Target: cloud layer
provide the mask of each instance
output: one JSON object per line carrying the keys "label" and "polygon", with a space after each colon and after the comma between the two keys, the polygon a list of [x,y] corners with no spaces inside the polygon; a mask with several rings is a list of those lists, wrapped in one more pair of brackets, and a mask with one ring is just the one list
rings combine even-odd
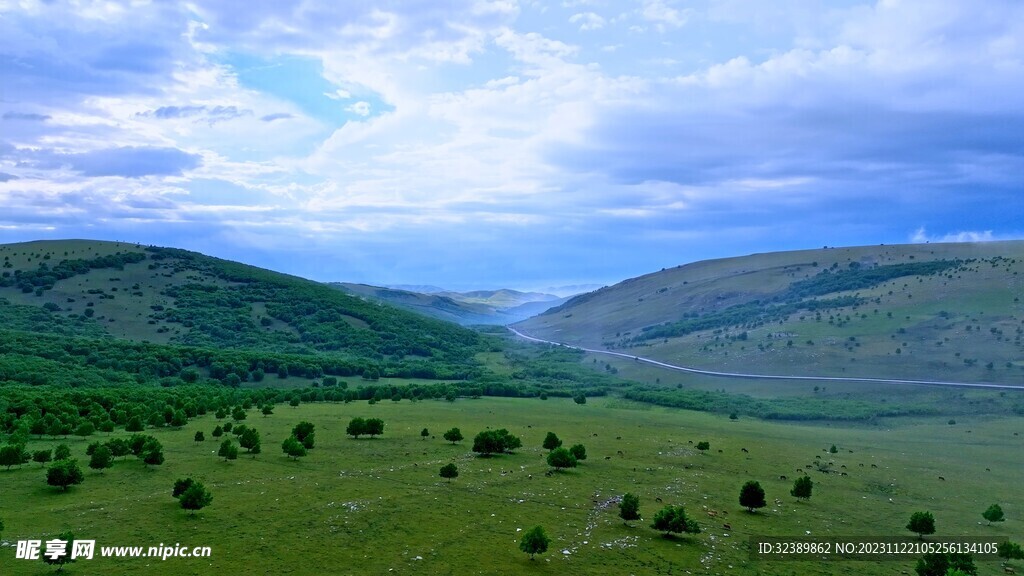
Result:
{"label": "cloud layer", "polygon": [[74,2],[25,0],[0,5],[0,206],[0,240],[85,236],[177,245],[322,279],[452,286],[534,286],[612,281],[700,258],[825,245],[1006,238],[1021,236],[1024,104],[1024,6],[1012,0],[994,0],[981,7],[965,0],[808,2],[739,0],[531,3],[512,0],[467,0],[366,3],[246,1],[144,3],[91,0]]}

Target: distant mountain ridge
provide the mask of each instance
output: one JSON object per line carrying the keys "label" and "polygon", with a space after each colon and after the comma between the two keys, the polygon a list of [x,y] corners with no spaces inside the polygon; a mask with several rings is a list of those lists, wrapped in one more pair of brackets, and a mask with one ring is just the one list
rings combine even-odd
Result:
{"label": "distant mountain ridge", "polygon": [[[554,295],[534,292],[523,292],[507,289],[458,292],[440,289],[434,292],[428,292],[332,281],[329,285],[353,295],[382,302],[435,318],[465,325],[504,325],[520,321],[563,303],[566,299]],[[422,288],[431,289],[438,288],[432,286],[415,286]]]}

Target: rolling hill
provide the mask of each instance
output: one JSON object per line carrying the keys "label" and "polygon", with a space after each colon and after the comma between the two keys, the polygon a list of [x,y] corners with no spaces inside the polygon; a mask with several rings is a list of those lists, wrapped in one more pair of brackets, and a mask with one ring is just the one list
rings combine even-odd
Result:
{"label": "rolling hill", "polygon": [[681,365],[725,371],[767,374],[920,378],[974,382],[1024,383],[1024,306],[1019,302],[1024,282],[1024,241],[978,243],[887,245],[780,252],[698,262],[656,272],[575,297],[564,304],[516,325],[524,333],[550,340],[631,353]]}
{"label": "rolling hill", "polygon": [[457,323],[464,326],[475,325],[505,325],[523,320],[565,302],[567,298],[532,292],[526,293],[508,289],[465,292],[448,291],[427,286],[420,287],[427,291],[381,287],[363,284],[336,282],[328,284],[345,292],[373,301],[381,302],[431,317]]}
{"label": "rolling hill", "polygon": [[321,365],[353,364],[347,371],[361,373],[364,368],[413,367],[412,372],[441,377],[463,375],[473,370],[480,334],[454,325],[350,296],[319,283],[179,249],[93,241],[42,241],[0,246],[0,328],[154,344],[193,347],[208,350],[233,350],[302,356],[324,355]]}

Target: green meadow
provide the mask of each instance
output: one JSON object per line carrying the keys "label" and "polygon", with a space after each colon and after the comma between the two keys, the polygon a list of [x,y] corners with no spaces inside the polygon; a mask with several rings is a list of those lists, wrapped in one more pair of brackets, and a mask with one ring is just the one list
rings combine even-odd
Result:
{"label": "green meadow", "polygon": [[[94,558],[66,566],[71,574],[809,574],[912,574],[915,559],[885,561],[765,561],[751,557],[750,537],[895,537],[911,541],[918,538],[904,528],[912,512],[928,509],[936,516],[936,538],[965,537],[1020,541],[1024,526],[1020,494],[1024,418],[961,417],[952,425],[940,418],[883,422],[878,427],[780,423],[656,407],[607,396],[578,405],[567,399],[476,399],[302,404],[295,408],[279,404],[268,418],[251,409],[244,423],[261,432],[263,453],[227,462],[216,455],[218,443],[210,433],[219,422],[212,414],[192,419],[183,429],[149,429],[163,444],[166,462],[149,468],[132,456],[102,473],[87,468],[86,443],[106,437],[30,440],[27,449],[36,450],[67,442],[84,470],[86,481],[63,492],[46,484],[44,470],[35,462],[0,472],[0,516],[6,524],[0,558],[3,574],[46,574],[55,570],[40,561],[16,560],[13,543],[20,539],[50,539],[66,529],[101,546],[210,546],[210,558]],[[541,440],[551,430],[567,445],[584,443],[589,457],[576,468],[548,475]],[[648,526],[656,511],[666,504],[683,505],[702,528],[701,534],[667,538]],[[524,442],[515,454],[480,458],[471,452],[473,435],[488,428],[506,428]],[[170,494],[175,480],[190,475],[213,492],[212,505],[190,516]],[[307,456],[294,461],[283,454],[279,445],[303,419],[316,425],[316,444]],[[523,531],[540,524],[551,538],[549,550],[532,561],[517,548]],[[348,421],[355,416],[382,418],[386,424],[383,437],[353,439],[344,433]],[[765,488],[768,506],[751,515],[738,504],[739,486],[753,478]],[[618,516],[617,498],[627,491],[639,495],[642,520],[625,524]],[[788,495],[801,469],[815,481],[813,496],[806,503]],[[1008,520],[988,527],[980,515],[992,502],[1002,505]],[[1003,573],[997,558],[977,559],[980,575]],[[456,463],[460,475],[450,483],[438,476],[441,465]],[[459,427],[466,439],[454,446],[441,438],[450,427]],[[205,431],[206,442],[192,442],[197,430]],[[705,454],[694,448],[702,440],[711,443]]]}

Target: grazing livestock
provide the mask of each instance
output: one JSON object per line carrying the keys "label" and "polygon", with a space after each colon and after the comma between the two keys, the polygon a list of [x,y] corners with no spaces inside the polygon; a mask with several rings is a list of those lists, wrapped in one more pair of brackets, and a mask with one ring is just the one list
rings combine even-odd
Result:
{"label": "grazing livestock", "polygon": [[779,478],[781,480],[788,480],[787,476],[783,475],[780,475]]}
{"label": "grazing livestock", "polygon": [[718,516],[717,511],[711,510],[707,511],[707,513],[708,516],[714,518]]}
{"label": "grazing livestock", "polygon": [[1009,566],[1005,566],[1003,567],[1005,575],[1006,574],[1010,574],[1011,575],[1015,574],[1015,569]]}
{"label": "grazing livestock", "polygon": [[943,476],[939,476],[938,479],[942,481],[945,481],[945,478]]}
{"label": "grazing livestock", "polygon": [[877,468],[877,465],[875,464],[871,464],[871,468]]}
{"label": "grazing livestock", "polygon": [[606,460],[610,460],[611,458],[611,456],[605,456],[604,459]]}
{"label": "grazing livestock", "polygon": [[722,525],[723,529],[731,531],[731,525],[727,523],[726,523]]}
{"label": "grazing livestock", "polygon": [[662,503],[662,499],[659,497],[657,497],[655,502]]}

